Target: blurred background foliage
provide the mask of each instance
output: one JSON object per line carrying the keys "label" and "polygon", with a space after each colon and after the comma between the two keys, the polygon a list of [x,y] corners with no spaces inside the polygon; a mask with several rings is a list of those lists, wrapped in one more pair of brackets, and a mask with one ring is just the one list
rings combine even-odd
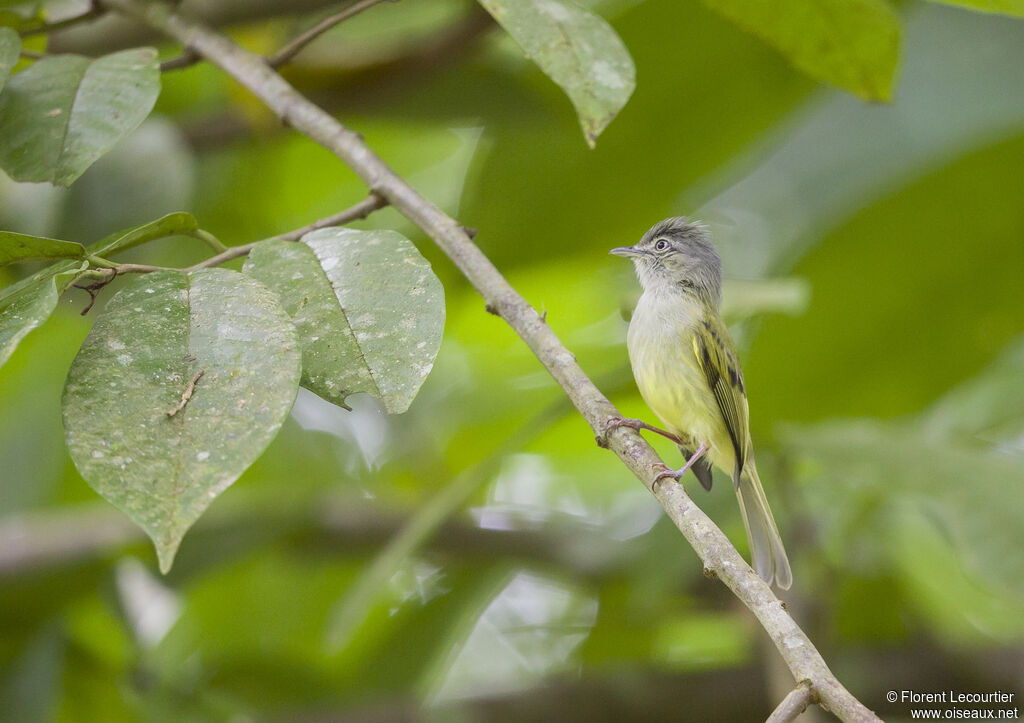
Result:
{"label": "blurred background foliage", "polygon": [[[908,709],[883,700],[889,689],[1024,692],[1024,76],[1024,21],[906,1],[898,87],[890,104],[868,104],[806,78],[773,50],[696,2],[615,0],[587,3],[610,21],[636,60],[638,86],[631,100],[590,151],[567,100],[473,4],[458,0],[383,5],[335,29],[284,72],[289,79],[344,120],[417,188],[478,233],[477,242],[539,310],[625,415],[649,418],[625,364],[625,320],[637,293],[629,266],[606,255],[666,215],[688,213],[708,221],[725,260],[727,313],[740,342],[763,476],[795,567],[787,603],[847,688],[889,720],[907,718]],[[756,720],[765,716],[793,683],[761,630],[723,587],[704,578],[696,558],[647,492],[604,450],[525,347],[415,228],[388,209],[363,223],[400,229],[417,243],[445,284],[449,320],[436,367],[409,413],[386,418],[369,398],[347,413],[303,391],[279,439],[187,535],[172,573],[161,578],[142,534],[88,488],[65,455],[60,417],[62,379],[90,324],[83,291],[66,293],[59,314],[27,338],[0,372],[0,717],[9,721],[224,720]],[[67,190],[0,180],[0,227],[85,242],[174,210],[188,210],[229,245],[303,226],[361,199],[362,185],[331,154],[279,126],[262,107],[214,68],[200,65],[168,75],[154,116]],[[232,36],[256,51],[271,50],[311,20],[303,16],[235,25]],[[743,550],[746,542],[727,479],[693,495]],[[132,251],[136,261],[180,266],[203,258],[199,243],[182,239]],[[68,33],[70,47],[113,41],[87,29]],[[6,268],[2,285],[32,270]],[[655,439],[667,461],[678,453]]]}

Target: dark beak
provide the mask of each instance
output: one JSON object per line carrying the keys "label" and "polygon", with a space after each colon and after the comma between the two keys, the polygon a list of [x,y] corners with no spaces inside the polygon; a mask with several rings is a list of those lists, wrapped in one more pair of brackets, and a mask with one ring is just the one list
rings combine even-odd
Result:
{"label": "dark beak", "polygon": [[644,251],[640,250],[635,246],[627,246],[625,247],[618,247],[614,248],[609,251],[610,254],[628,258],[632,258],[644,255]]}

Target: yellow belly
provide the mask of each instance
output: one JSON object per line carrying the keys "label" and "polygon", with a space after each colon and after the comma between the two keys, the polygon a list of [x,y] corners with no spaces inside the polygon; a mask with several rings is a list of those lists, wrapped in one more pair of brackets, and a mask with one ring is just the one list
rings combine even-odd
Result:
{"label": "yellow belly", "polygon": [[634,376],[643,399],[667,429],[678,436],[689,438],[698,444],[702,441],[710,446],[709,456],[713,464],[731,475],[735,464],[735,456],[730,438],[718,405],[694,354],[691,339],[692,317],[673,313],[668,319],[662,314],[653,313],[641,303],[637,308],[630,325],[627,341]]}

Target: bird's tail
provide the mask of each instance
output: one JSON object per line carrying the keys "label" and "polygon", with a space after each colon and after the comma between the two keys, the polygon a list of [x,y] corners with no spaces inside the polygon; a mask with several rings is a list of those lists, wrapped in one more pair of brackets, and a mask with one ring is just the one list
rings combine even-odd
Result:
{"label": "bird's tail", "polygon": [[781,539],[755,467],[751,460],[747,462],[739,478],[736,488],[738,500],[749,542],[753,567],[760,577],[771,584],[773,579],[779,588],[788,589],[792,582],[791,568]]}

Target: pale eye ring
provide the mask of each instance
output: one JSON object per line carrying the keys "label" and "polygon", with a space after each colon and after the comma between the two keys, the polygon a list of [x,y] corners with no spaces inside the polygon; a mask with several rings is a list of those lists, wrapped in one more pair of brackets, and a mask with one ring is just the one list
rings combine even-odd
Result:
{"label": "pale eye ring", "polygon": [[659,239],[654,246],[655,251],[665,251],[669,246],[668,242],[664,239]]}

